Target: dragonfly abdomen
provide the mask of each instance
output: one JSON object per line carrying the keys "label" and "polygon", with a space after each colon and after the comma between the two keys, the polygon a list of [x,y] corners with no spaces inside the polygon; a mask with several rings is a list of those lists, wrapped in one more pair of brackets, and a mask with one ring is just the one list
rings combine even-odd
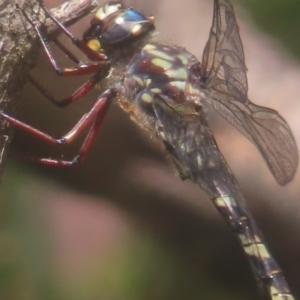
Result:
{"label": "dragonfly abdomen", "polygon": [[278,299],[292,300],[294,299],[290,292],[289,288],[283,275],[282,271],[275,260],[270,253],[257,226],[248,212],[240,207],[233,197],[225,195],[212,199],[215,205],[219,211],[230,224],[231,227],[237,235],[243,248],[249,259],[251,266],[259,281],[266,287],[273,300]]}

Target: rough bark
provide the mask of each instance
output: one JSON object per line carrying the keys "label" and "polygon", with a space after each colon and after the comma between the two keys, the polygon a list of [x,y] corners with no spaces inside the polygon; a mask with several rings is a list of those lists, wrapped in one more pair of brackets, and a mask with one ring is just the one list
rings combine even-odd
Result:
{"label": "rough bark", "polygon": [[[20,11],[16,8],[16,4],[23,8],[34,23],[39,26],[44,25],[47,29],[48,34],[52,35],[56,33],[56,28],[55,24],[46,18],[43,10],[37,0],[4,0],[0,5],[0,51],[1,55],[0,72],[0,110],[7,112],[5,113],[13,114],[19,103],[18,94],[26,81],[27,74],[35,64],[38,56],[38,52],[40,48],[40,44],[32,27],[26,20]],[[51,10],[57,18],[65,24],[70,25],[89,13],[93,9],[97,6],[97,2],[93,0],[72,0],[56,8]],[[12,133],[11,127],[5,121],[0,119],[0,181],[3,170],[3,167],[7,153],[8,146],[11,139]]]}

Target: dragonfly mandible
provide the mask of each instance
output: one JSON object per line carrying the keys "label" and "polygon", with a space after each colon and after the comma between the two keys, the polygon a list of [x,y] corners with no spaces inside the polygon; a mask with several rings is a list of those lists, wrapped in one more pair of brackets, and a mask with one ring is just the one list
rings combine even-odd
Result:
{"label": "dragonfly mandible", "polygon": [[237,182],[220,151],[207,122],[206,111],[210,105],[223,117],[247,137],[259,150],[279,185],[284,185],[294,177],[298,163],[298,150],[292,133],[287,123],[275,110],[257,105],[249,101],[247,94],[248,90],[244,52],[233,7],[230,0],[214,0],[214,8],[212,24],[201,62],[183,47],[161,41],[155,33],[155,25],[154,16],[147,17],[133,8],[125,8],[121,2],[112,1],[98,9],[82,39],[78,39],[43,6],[46,13],[91,61],[91,63],[82,64],[63,45],[57,45],[78,65],[74,68],[63,68],[59,67],[41,30],[34,25],[23,10],[23,15],[32,25],[39,36],[50,62],[58,74],[67,76],[87,74],[92,74],[89,80],[76,90],[71,96],[59,101],[54,98],[35,81],[31,81],[48,99],[58,106],[63,107],[75,102],[87,93],[101,80],[107,88],[99,97],[93,106],[65,136],[57,139],[2,112],[1,116],[11,123],[50,143],[63,144],[71,142],[89,125],[90,129],[76,157],[72,160],[29,157],[30,160],[50,165],[70,166],[82,161],[92,144],[112,101],[116,99],[122,108],[143,128],[161,140],[183,179],[190,179],[207,192],[213,203],[237,236],[249,260],[255,275],[265,287],[272,300],[290,300],[294,299],[283,274],[280,268],[268,249],[262,235],[249,211]]}

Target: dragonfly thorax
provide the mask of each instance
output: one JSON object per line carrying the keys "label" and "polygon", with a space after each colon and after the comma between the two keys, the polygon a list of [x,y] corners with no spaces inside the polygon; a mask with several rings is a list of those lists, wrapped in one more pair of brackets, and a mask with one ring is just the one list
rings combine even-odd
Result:
{"label": "dragonfly thorax", "polygon": [[138,117],[140,120],[140,115],[143,115],[142,120],[147,118],[150,123],[155,123],[155,114],[153,108],[153,100],[156,96],[163,100],[169,105],[173,107],[197,99],[198,103],[201,97],[199,89],[194,89],[193,84],[189,84],[190,72],[190,67],[198,63],[197,58],[185,49],[186,48],[155,42],[150,42],[139,53],[135,54],[128,66],[126,71],[123,88],[121,106],[131,113],[134,118]]}

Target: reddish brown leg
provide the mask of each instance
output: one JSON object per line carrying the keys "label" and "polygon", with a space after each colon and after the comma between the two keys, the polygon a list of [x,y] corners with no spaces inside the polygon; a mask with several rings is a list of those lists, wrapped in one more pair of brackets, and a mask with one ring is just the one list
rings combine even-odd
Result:
{"label": "reddish brown leg", "polygon": [[[34,25],[33,25],[39,36],[48,58],[56,72],[60,75],[65,76],[72,76],[89,74],[91,73],[95,73],[88,81],[81,86],[70,96],[62,100],[55,99],[51,93],[36,80],[31,76],[27,79],[50,101],[60,107],[65,107],[70,104],[76,101],[82,97],[90,91],[95,85],[99,81],[108,75],[109,65],[107,62],[101,62],[90,64],[81,64],[77,67],[73,68],[62,68],[58,67],[57,63],[54,57],[51,52],[50,48],[46,41],[43,37],[39,29]],[[61,49],[69,58],[75,62],[80,63],[74,55],[59,42],[57,41],[56,43]]]}
{"label": "reddish brown leg", "polygon": [[[43,35],[40,29],[29,19],[24,11],[20,8],[19,8],[25,17],[28,22],[33,26],[42,44],[46,54],[51,64],[55,70],[58,75],[65,76],[73,76],[90,74],[95,73],[88,81],[81,86],[70,96],[62,100],[55,99],[51,93],[36,80],[31,76],[29,76],[29,81],[50,101],[56,105],[60,107],[65,107],[70,104],[76,101],[82,97],[90,91],[95,85],[99,81],[107,76],[110,67],[109,63],[105,61],[106,57],[101,54],[97,53],[90,49],[97,57],[98,63],[82,64],[71,52],[58,41],[55,42],[61,50],[73,61],[79,65],[73,68],[63,68],[59,67],[52,53],[49,45]],[[72,40],[76,38],[58,21],[52,16],[50,12],[46,9],[42,3],[41,4],[46,12],[64,31]]]}
{"label": "reddish brown leg", "polygon": [[57,139],[31,126],[1,112],[0,111],[0,115],[4,118],[10,123],[26,131],[43,140],[53,144],[68,144],[74,140],[86,127],[92,123],[92,125],[78,153],[73,160],[66,160],[47,158],[41,158],[26,156],[22,157],[28,160],[41,163],[49,165],[69,166],[80,162],[84,158],[90,149],[93,143],[97,133],[106,115],[113,98],[114,98],[117,92],[113,89],[109,89],[102,94],[89,112],[85,114],[71,130],[65,135],[61,138]]}
{"label": "reddish brown leg", "polygon": [[42,1],[40,1],[40,6],[44,9],[46,13],[63,31],[72,41],[76,47],[77,47],[90,59],[98,63],[85,64],[81,64],[77,58],[68,50],[57,41],[57,44],[65,53],[70,59],[79,63],[79,66],[75,68],[62,68],[58,67],[56,61],[51,52],[50,47],[46,39],[43,35],[41,31],[28,17],[24,10],[22,10],[17,4],[16,6],[22,13],[28,22],[32,25],[36,32],[52,65],[58,74],[62,75],[71,76],[77,75],[90,74],[95,72],[101,68],[102,64],[107,65],[106,61],[107,57],[103,54],[95,51],[89,48],[83,41],[76,37],[61,23],[56,19],[44,5]]}
{"label": "reddish brown leg", "polygon": [[80,61],[79,61],[77,57],[67,48],[57,39],[54,39],[53,41],[56,45],[57,47],[61,49],[61,51],[65,53],[69,59],[75,63],[75,64],[79,64],[82,62]]}
{"label": "reddish brown leg", "polygon": [[[87,63],[89,64],[81,63],[79,62],[78,66],[73,68],[63,68],[59,67],[51,51],[51,49],[47,41],[44,37],[40,29],[32,23],[37,33],[42,44],[46,54],[51,64],[55,70],[58,75],[67,76],[77,76],[95,73],[101,70],[101,68],[106,68],[108,64],[106,60],[102,58],[97,59],[99,60],[93,59],[98,62],[96,63]],[[74,60],[75,56],[68,50],[63,46],[60,45],[62,44],[57,44],[64,53],[72,60]],[[93,50],[89,49],[93,52],[96,53]]]}
{"label": "reddish brown leg", "polygon": [[73,44],[83,52],[90,60],[95,61],[103,61],[107,59],[106,55],[103,54],[98,52],[93,51],[92,49],[87,46],[85,42],[84,42],[80,39],[74,36],[61,22],[54,17],[51,13],[44,5],[42,1],[40,1],[40,3],[43,8],[48,16],[52,19],[54,23],[56,23],[67,36],[72,40]]}
{"label": "reddish brown leg", "polygon": [[65,107],[74,102],[78,100],[88,93],[99,81],[105,77],[107,73],[103,72],[106,70],[101,70],[101,73],[100,71],[95,74],[91,77],[82,85],[74,92],[68,97],[65,98],[61,100],[57,100],[46,88],[33,77],[29,75],[28,78],[29,82],[35,86],[47,99],[57,106],[61,107]]}

